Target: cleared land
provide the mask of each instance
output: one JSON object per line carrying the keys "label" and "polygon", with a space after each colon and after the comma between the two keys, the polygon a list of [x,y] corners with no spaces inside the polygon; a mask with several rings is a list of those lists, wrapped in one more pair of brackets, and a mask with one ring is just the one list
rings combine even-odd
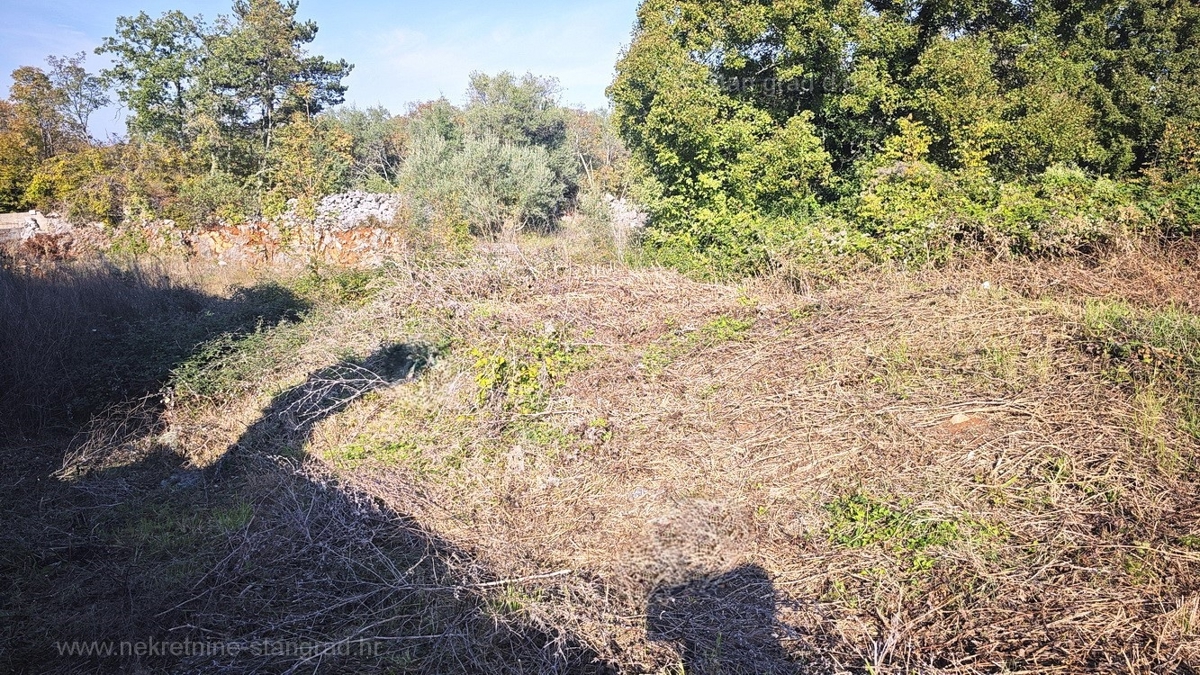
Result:
{"label": "cleared land", "polygon": [[[213,339],[171,361],[167,398],[120,403],[70,442],[17,442],[6,451],[4,565],[13,582],[1,645],[12,667],[67,670],[113,666],[160,670],[575,672],[1193,672],[1200,659],[1200,506],[1196,375],[1200,342],[1195,249],[1132,251],[1097,261],[975,263],[926,272],[868,272],[829,287],[771,278],[741,285],[699,284],[670,271],[578,263],[552,243],[536,248],[498,247],[451,259],[414,258],[371,273],[343,273],[291,286],[308,304],[291,314]],[[371,644],[376,651],[230,658],[59,659],[49,643],[65,639],[135,639],[150,635],[180,639]]]}

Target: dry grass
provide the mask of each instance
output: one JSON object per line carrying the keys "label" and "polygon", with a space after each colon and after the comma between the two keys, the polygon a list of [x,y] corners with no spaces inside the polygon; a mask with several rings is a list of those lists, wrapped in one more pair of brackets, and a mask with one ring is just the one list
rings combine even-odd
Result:
{"label": "dry grass", "polygon": [[[256,508],[245,538],[229,537],[231,558],[188,578],[196,597],[171,611],[185,633],[391,639],[431,634],[443,638],[428,650],[390,648],[379,660],[329,660],[323,667],[417,672],[595,670],[601,662],[620,672],[1127,673],[1194,672],[1200,657],[1200,549],[1197,443],[1178,423],[1170,401],[1112,381],[1080,337],[1086,299],[1099,296],[1143,306],[1196,307],[1189,254],[1133,251],[1100,261],[992,263],[928,272],[873,272],[829,289],[797,294],[768,278],[738,286],[696,283],[669,271],[580,262],[570,249],[555,245],[495,247],[467,261],[407,260],[390,268],[367,300],[317,309],[302,323],[280,326],[253,346],[275,356],[257,363],[236,350],[212,360],[205,373],[237,372],[240,384],[227,395],[192,396],[168,408],[154,437],[204,473],[207,491],[232,474]],[[411,381],[375,389],[283,433],[270,431],[283,403],[344,365],[397,342],[422,347],[435,356]],[[342,501],[306,496],[313,485],[330,486],[349,503],[374,503],[369,520],[289,521],[283,514],[305,512],[338,519]],[[329,584],[307,591],[302,571],[322,550],[343,563]],[[246,671],[312,665],[293,661],[222,663]],[[399,560],[424,561],[404,574],[380,573]],[[355,531],[392,546],[356,548]],[[288,592],[304,610],[288,611]]]}

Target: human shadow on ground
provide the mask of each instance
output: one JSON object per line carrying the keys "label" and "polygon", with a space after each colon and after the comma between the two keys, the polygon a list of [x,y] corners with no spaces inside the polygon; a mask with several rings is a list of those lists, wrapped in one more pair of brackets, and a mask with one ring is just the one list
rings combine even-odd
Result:
{"label": "human shadow on ground", "polygon": [[684,671],[689,675],[745,674],[764,675],[799,672],[799,668],[788,656],[780,644],[781,629],[776,619],[777,593],[766,571],[755,565],[745,565],[724,573],[701,576],[679,584],[659,586],[650,594],[646,611],[648,640],[670,643],[678,650]]}
{"label": "human shadow on ground", "polygon": [[536,624],[489,594],[507,586],[465,553],[369,495],[343,483],[304,455],[316,426],[367,394],[417,378],[432,356],[422,345],[386,345],[363,359],[346,359],[313,373],[299,385],[279,393],[217,463],[205,470],[190,469],[172,445],[151,434],[149,449],[123,462],[96,463],[104,468],[65,481],[53,477],[63,447],[52,441],[28,441],[0,449],[1,456],[38,458],[0,479],[7,526],[0,536],[0,616],[0,671],[20,673],[116,672],[227,673],[353,672],[602,673],[610,669],[570,634]]}

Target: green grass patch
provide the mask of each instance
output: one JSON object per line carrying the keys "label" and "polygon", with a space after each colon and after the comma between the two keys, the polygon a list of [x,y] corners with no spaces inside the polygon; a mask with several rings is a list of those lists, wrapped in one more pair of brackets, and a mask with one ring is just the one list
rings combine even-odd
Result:
{"label": "green grass patch", "polygon": [[432,468],[431,462],[426,458],[418,445],[409,441],[368,439],[360,437],[353,442],[325,452],[325,457],[339,468],[353,470],[371,462],[388,467],[407,467],[419,473],[425,473]]}
{"label": "green grass patch", "polygon": [[1105,375],[1117,383],[1132,386],[1138,412],[1137,431],[1145,436],[1149,426],[1169,408],[1180,430],[1200,440],[1200,316],[1174,308],[1143,310],[1133,308],[1123,303],[1096,301],[1086,305],[1083,321],[1083,336],[1088,350],[1105,360]]}
{"label": "green grass patch", "polygon": [[906,560],[910,571],[926,571],[935,565],[929,550],[966,540],[983,541],[1004,537],[1004,531],[1000,526],[957,517],[950,518],[916,508],[907,499],[895,502],[859,491],[838,498],[826,505],[825,509],[830,519],[826,531],[830,541],[836,546],[853,549],[880,547]]}
{"label": "green grass patch", "polygon": [[641,368],[649,377],[656,377],[675,361],[693,349],[704,347],[713,347],[727,342],[744,340],[754,325],[754,320],[722,315],[706,323],[698,329],[685,329],[676,327],[673,322],[668,321],[668,332],[649,346],[642,355]]}
{"label": "green grass patch", "polygon": [[254,510],[251,504],[244,502],[240,502],[230,506],[216,509],[212,513],[213,521],[220,530],[227,534],[239,531],[248,526],[254,516]]}

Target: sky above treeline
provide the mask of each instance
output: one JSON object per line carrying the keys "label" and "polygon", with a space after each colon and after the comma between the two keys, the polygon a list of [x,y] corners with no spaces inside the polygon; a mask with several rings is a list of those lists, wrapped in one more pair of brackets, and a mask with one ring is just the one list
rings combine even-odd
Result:
{"label": "sky above treeline", "polygon": [[[445,96],[456,104],[463,101],[469,73],[477,70],[493,74],[504,70],[557,77],[563,87],[563,103],[593,109],[607,106],[604,91],[611,81],[619,52],[629,42],[638,0],[587,0],[571,3],[536,0],[521,2],[450,1],[392,2],[385,0],[301,0],[298,18],[317,22],[320,30],[309,50],[333,60],[343,58],[356,66],[347,80],[347,103],[363,108],[381,104],[394,113],[404,112],[407,104]],[[142,10],[154,17],[174,8],[209,20],[231,11],[231,1],[205,2],[194,0],[0,0],[0,92],[7,96],[11,71],[24,64],[46,68],[45,57],[87,52],[87,68],[94,72],[108,65],[107,57],[93,54],[104,37],[113,35],[117,16],[133,16]],[[125,132],[123,111],[114,105],[93,115],[92,134],[100,139]]]}

